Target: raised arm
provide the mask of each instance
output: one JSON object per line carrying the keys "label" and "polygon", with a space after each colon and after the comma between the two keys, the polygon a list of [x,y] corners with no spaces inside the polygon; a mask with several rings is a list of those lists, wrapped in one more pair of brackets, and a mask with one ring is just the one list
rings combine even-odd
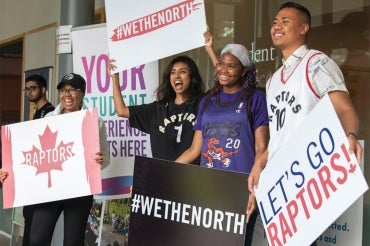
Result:
{"label": "raised arm", "polygon": [[210,58],[213,65],[214,68],[218,62],[218,59],[213,49],[213,35],[210,33],[209,28],[207,25],[207,30],[205,31],[203,35],[205,39],[205,49],[207,53]]}
{"label": "raised arm", "polygon": [[129,109],[126,105],[122,97],[120,88],[119,83],[119,77],[118,73],[114,73],[115,68],[117,67],[113,64],[116,60],[111,59],[107,67],[107,71],[110,75],[112,79],[113,87],[113,93],[114,103],[115,109],[117,113],[117,116],[127,118],[131,117],[130,116]]}

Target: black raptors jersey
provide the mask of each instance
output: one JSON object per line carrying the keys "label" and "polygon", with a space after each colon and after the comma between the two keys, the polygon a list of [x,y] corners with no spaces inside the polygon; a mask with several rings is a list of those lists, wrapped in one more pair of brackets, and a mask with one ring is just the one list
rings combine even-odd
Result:
{"label": "black raptors jersey", "polygon": [[[189,147],[191,146],[194,132],[193,127],[196,117],[199,100],[194,99],[177,106],[173,101],[156,101],[152,103],[143,105],[131,106],[129,107],[130,113],[130,119],[129,117],[130,126],[138,129],[146,133],[150,134],[152,152],[153,158],[165,159],[173,161]],[[199,164],[198,158],[194,164]]]}

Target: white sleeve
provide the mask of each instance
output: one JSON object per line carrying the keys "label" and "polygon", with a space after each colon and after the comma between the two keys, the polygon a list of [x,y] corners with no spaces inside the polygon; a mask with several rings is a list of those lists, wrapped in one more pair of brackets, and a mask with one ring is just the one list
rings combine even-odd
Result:
{"label": "white sleeve", "polygon": [[338,65],[329,57],[325,54],[321,53],[314,56],[309,60],[308,67],[308,77],[310,82],[314,88],[319,94],[320,98],[329,92],[334,91],[344,91],[348,92],[345,83],[343,75]]}

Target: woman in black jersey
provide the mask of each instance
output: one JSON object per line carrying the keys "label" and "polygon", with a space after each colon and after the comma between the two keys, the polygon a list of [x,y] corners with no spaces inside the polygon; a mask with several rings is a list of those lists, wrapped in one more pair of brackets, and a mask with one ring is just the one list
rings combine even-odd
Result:
{"label": "woman in black jersey", "polygon": [[[157,101],[147,104],[131,106],[126,106],[121,94],[119,78],[118,73],[113,73],[116,67],[114,64],[115,60],[111,60],[107,68],[108,71],[111,75],[113,83],[113,90],[114,104],[118,116],[128,118],[130,126],[138,129],[146,133],[150,134],[152,153],[154,158],[169,160],[174,160],[191,145],[194,131],[193,127],[196,117],[199,100],[203,94],[204,90],[203,82],[198,69],[194,61],[188,56],[182,55],[174,58],[168,65],[163,74],[163,79],[156,90]],[[195,160],[193,164],[199,164],[199,160]]]}

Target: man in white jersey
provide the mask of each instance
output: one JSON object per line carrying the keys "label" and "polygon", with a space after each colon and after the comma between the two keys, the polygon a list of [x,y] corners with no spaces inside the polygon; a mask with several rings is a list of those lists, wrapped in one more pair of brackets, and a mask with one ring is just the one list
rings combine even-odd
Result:
{"label": "man in white jersey", "polygon": [[309,11],[302,5],[292,2],[288,2],[281,5],[280,9],[275,18],[271,30],[271,37],[273,44],[281,50],[283,57],[283,65],[274,73],[266,84],[267,104],[270,121],[269,127],[270,133],[270,139],[268,150],[264,156],[265,160],[263,165],[258,166],[254,165],[248,180],[248,186],[251,192],[253,192],[253,187],[257,186],[260,174],[267,162],[279,149],[315,106],[324,95],[328,94],[349,141],[349,152],[355,154],[359,163],[363,150],[357,139],[357,134],[359,127],[359,120],[356,112],[351,102],[344,80],[342,72],[336,63],[329,57],[318,50],[308,49],[306,42],[307,35],[311,24],[311,16]]}
{"label": "man in white jersey", "polygon": [[349,152],[355,154],[359,162],[361,157],[363,150],[357,139],[357,134],[359,127],[359,120],[349,97],[342,73],[336,63],[329,57],[321,52],[316,50],[308,49],[306,42],[307,35],[310,29],[311,19],[310,12],[303,6],[293,2],[283,3],[275,17],[271,30],[271,36],[273,44],[281,50],[283,57],[283,64],[273,75],[266,85],[267,104],[270,123],[269,121],[270,139],[268,149],[258,165],[254,165],[248,179],[248,186],[250,191],[254,193],[254,188],[258,186],[259,176],[269,159],[271,159],[294,131],[304,120],[309,113],[324,95],[328,94],[338,116],[349,141]]}
{"label": "man in white jersey", "polygon": [[359,162],[361,157],[363,150],[357,139],[357,134],[359,127],[359,119],[349,97],[342,73],[337,64],[329,57],[320,51],[309,49],[306,44],[306,40],[307,34],[310,28],[311,17],[309,11],[303,6],[293,2],[288,2],[281,5],[280,9],[275,18],[271,30],[271,35],[274,46],[281,48],[283,59],[283,65],[275,72],[266,85],[268,111],[270,120],[269,128],[270,132],[270,139],[268,151],[264,157],[266,159],[261,166],[254,165],[248,182],[251,193],[258,182],[258,178],[266,163],[279,149],[290,135],[302,122],[309,113],[324,95],[328,94],[339,118],[343,128],[347,135],[349,143],[349,152],[355,154]]}
{"label": "man in white jersey", "polygon": [[331,100],[349,140],[351,152],[355,151],[356,156],[359,160],[362,150],[356,138],[359,126],[359,121],[356,113],[350,100],[343,76],[342,72],[334,61],[326,55],[319,51],[310,49],[306,46],[306,39],[310,26],[311,19],[309,11],[304,7],[293,2],[289,2],[282,5],[274,20],[271,30],[271,35],[274,46],[281,49],[283,56],[283,65],[274,74],[268,82],[266,86],[267,94],[267,101],[270,119],[270,127],[269,159],[273,156],[282,144],[305,118],[312,109],[325,94],[329,94]]}

